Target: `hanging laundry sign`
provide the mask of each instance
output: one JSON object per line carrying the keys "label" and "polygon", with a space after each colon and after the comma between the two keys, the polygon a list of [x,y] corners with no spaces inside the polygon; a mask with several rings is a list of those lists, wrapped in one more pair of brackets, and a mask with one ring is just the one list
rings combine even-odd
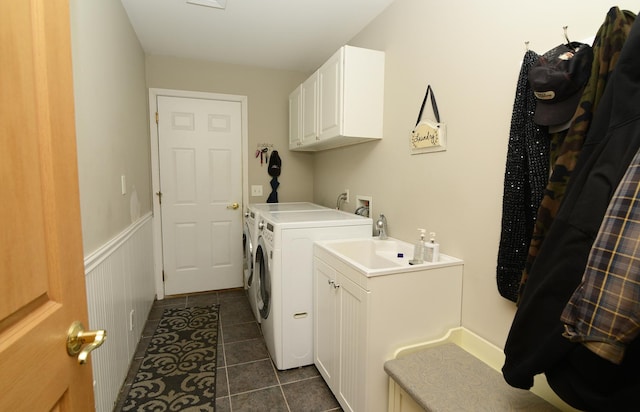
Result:
{"label": "hanging laundry sign", "polygon": [[[440,118],[437,105],[435,100],[435,96],[430,85],[428,85],[426,93],[421,106],[416,124],[411,133],[410,142],[411,153],[414,154],[446,150],[446,128],[444,123],[440,122]],[[430,94],[433,112],[435,116],[435,121],[430,119],[422,120],[425,105]]]}

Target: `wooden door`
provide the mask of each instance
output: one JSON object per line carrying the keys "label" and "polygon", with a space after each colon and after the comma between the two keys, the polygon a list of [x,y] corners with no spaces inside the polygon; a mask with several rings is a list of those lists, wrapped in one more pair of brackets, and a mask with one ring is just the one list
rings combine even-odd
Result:
{"label": "wooden door", "polygon": [[157,96],[157,104],[159,117],[158,126],[162,227],[165,291],[167,295],[232,288],[242,286],[242,188],[241,127],[242,103],[238,101],[213,100],[167,96]]}
{"label": "wooden door", "polygon": [[0,180],[2,184],[0,213],[0,411],[94,411],[91,364],[79,365],[77,359],[69,356],[66,350],[67,331],[73,321],[78,319],[87,325],[86,295],[84,278],[74,121],[68,0],[2,0],[0,4],[0,136]]}

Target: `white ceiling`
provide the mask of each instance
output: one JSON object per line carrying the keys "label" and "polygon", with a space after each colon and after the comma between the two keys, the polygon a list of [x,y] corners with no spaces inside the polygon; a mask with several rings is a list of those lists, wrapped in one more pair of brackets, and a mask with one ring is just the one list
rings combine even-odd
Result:
{"label": "white ceiling", "polygon": [[388,6],[394,0],[228,0],[225,10],[189,4],[184,0],[121,0],[144,50],[147,54],[164,55],[228,63],[307,72],[314,70],[341,46],[345,44]]}

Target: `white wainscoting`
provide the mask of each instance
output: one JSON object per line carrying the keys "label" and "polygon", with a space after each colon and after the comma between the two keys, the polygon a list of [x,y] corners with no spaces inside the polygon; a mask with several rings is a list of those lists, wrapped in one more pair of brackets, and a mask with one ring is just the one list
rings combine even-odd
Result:
{"label": "white wainscoting", "polygon": [[85,258],[85,270],[90,329],[107,329],[107,338],[102,347],[92,353],[95,398],[97,412],[111,412],[127,373],[155,296],[152,220],[152,214],[148,213],[116,237]]}

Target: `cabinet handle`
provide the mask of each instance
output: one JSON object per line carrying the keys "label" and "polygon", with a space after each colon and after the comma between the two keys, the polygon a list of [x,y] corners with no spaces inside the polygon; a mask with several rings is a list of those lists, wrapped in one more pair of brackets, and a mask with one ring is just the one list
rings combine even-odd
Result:
{"label": "cabinet handle", "polygon": [[329,286],[330,285],[335,285],[335,281],[330,279],[328,281]]}
{"label": "cabinet handle", "polygon": [[335,290],[336,289],[340,288],[341,285],[334,282],[333,286]]}

